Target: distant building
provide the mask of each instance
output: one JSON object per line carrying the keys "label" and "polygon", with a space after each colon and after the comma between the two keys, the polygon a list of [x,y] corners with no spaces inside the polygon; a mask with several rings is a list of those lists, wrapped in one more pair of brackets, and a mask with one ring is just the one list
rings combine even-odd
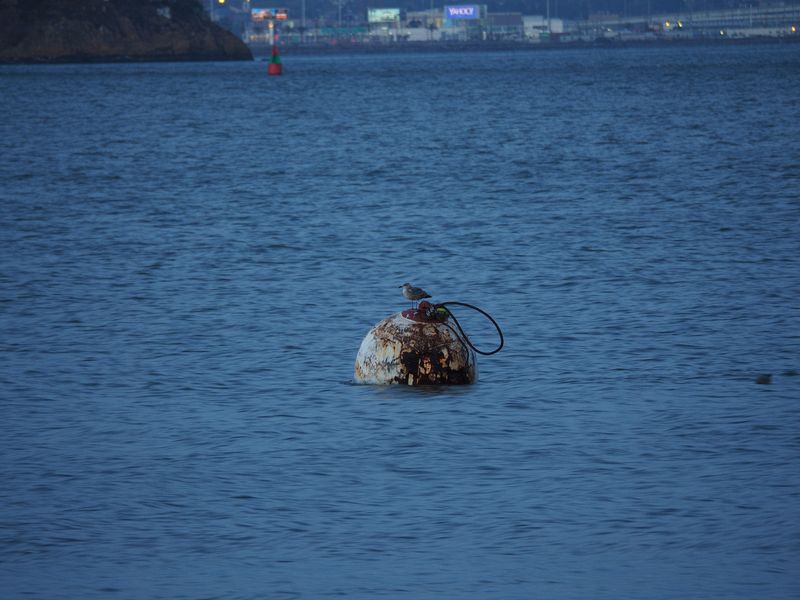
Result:
{"label": "distant building", "polygon": [[523,17],[524,37],[530,41],[542,41],[550,37],[550,34],[563,34],[565,31],[564,21],[559,18],[552,18],[548,20],[545,16],[537,15],[526,15]]}
{"label": "distant building", "polygon": [[403,33],[401,23],[401,10],[398,8],[367,8],[367,21],[369,29],[369,36],[370,40],[379,42],[392,41],[397,41],[405,38]]}
{"label": "distant building", "polygon": [[422,41],[440,41],[444,18],[441,9],[431,9],[423,11],[410,11],[406,13],[405,32],[408,36],[408,40],[417,42]]}
{"label": "distant building", "polygon": [[523,15],[520,13],[488,13],[487,20],[488,39],[497,40],[522,40],[524,37],[524,26]]}

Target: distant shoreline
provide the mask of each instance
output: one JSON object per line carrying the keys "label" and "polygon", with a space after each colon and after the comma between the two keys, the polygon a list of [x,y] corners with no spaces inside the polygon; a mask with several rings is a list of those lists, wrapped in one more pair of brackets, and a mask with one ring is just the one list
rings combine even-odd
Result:
{"label": "distant shoreline", "polygon": [[46,57],[0,58],[0,66],[11,65],[60,65],[75,64],[162,63],[223,62],[249,62],[255,59],[208,53],[199,53],[178,56],[171,54],[160,54],[141,56],[118,55],[114,56],[92,56],[83,54],[52,57]]}
{"label": "distant shoreline", "polygon": [[[522,42],[406,42],[384,43],[328,43],[279,45],[281,56],[312,56],[427,53],[529,52],[576,49],[583,50],[596,50],[630,48],[707,47],[751,46],[800,44],[800,36],[778,38],[763,37],[718,39],[710,38],[659,40],[603,40],[591,42],[530,43]],[[85,55],[53,57],[0,58],[0,65],[90,64],[101,63],[192,62],[207,62],[243,60],[239,57],[213,56],[203,53],[194,53],[178,57],[168,54],[158,54],[147,56],[89,56]],[[249,44],[249,48],[255,61],[268,60],[271,50],[268,44]]]}
{"label": "distant shoreline", "polygon": [[[342,43],[294,44],[280,45],[281,55],[312,55],[317,56],[347,54],[382,54],[427,53],[537,51],[577,49],[649,48],[714,46],[713,47],[783,44],[797,44],[800,40],[800,36],[778,38],[761,37],[716,39],[712,38],[657,40],[627,40],[623,41],[610,39],[601,41],[587,42],[530,43],[522,42],[404,42],[367,44],[363,43]],[[271,49],[268,44],[250,44],[249,46],[256,60],[268,59]]]}

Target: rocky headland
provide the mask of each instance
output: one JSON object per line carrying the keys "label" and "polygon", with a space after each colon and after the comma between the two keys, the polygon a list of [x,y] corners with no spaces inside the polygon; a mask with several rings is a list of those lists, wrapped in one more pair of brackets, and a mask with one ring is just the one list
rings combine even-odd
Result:
{"label": "rocky headland", "polygon": [[246,45],[234,35],[210,21],[197,0],[0,0],[0,63],[103,62],[130,61],[252,60],[252,54]]}

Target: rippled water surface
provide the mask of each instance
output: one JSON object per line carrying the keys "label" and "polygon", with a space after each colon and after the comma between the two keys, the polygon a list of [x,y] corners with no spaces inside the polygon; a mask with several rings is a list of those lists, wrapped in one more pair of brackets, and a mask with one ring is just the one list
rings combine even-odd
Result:
{"label": "rippled water surface", "polygon": [[[1,67],[0,72],[0,584],[4,598],[141,598],[558,599],[797,598],[800,593],[800,175],[800,53],[796,46],[438,55],[284,57],[285,77],[267,78],[265,63]],[[506,349],[480,361],[480,381],[471,387],[420,389],[352,385],[353,360],[362,338],[374,323],[406,306],[396,287],[405,280],[424,286],[435,298],[471,302],[490,312],[505,330]],[[496,342],[484,322],[463,313],[464,326],[484,348]]]}

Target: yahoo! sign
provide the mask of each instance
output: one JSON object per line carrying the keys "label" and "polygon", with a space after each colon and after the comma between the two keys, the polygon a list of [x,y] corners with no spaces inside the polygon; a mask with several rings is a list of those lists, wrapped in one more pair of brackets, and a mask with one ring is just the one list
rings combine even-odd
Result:
{"label": "yahoo! sign", "polygon": [[479,19],[479,7],[476,5],[459,5],[455,6],[444,6],[444,17],[451,20],[458,19]]}

